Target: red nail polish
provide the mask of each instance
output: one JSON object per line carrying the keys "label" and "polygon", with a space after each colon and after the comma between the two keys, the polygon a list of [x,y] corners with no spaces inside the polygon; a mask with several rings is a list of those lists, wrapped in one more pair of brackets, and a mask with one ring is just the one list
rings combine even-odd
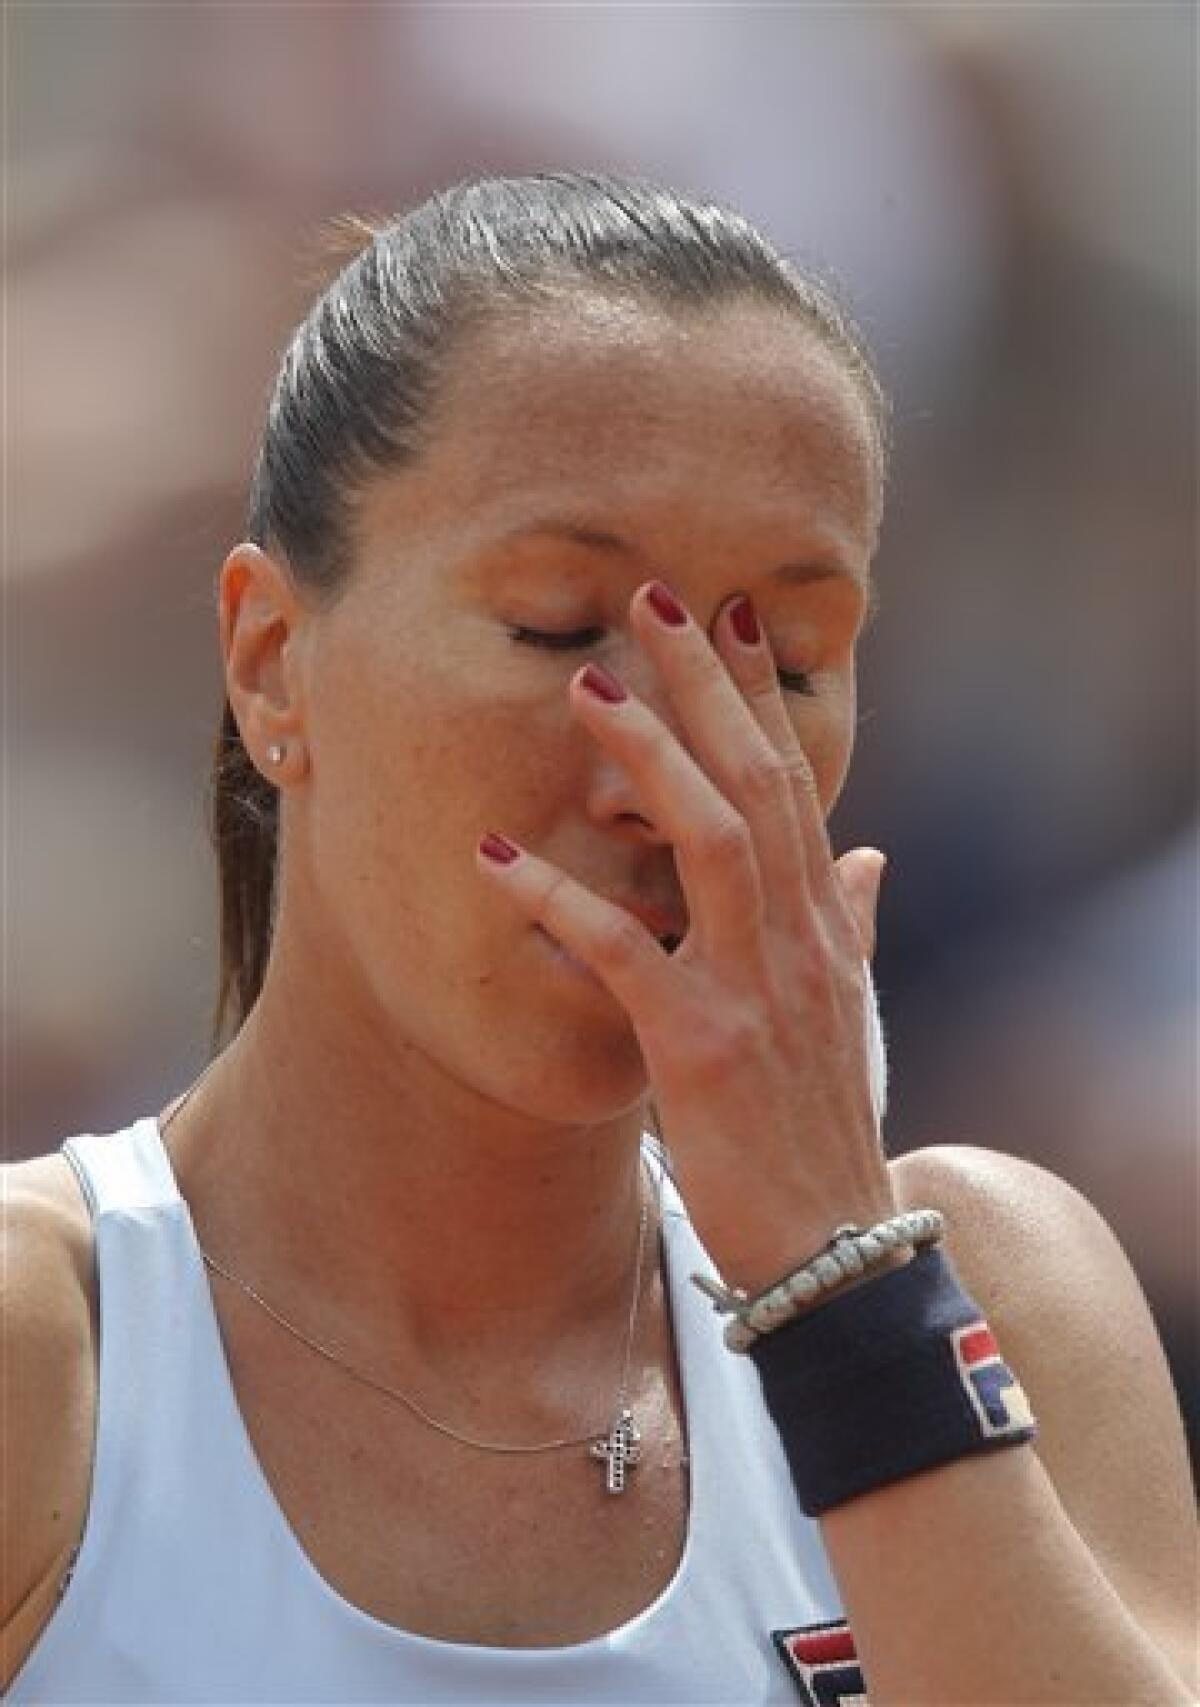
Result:
{"label": "red nail polish", "polygon": [[742,596],[730,607],[730,618],[731,624],[739,640],[750,646],[757,645],[761,639],[761,630],[754,607],[748,597]]}
{"label": "red nail polish", "polygon": [[581,685],[593,695],[606,703],[615,704],[625,700],[628,696],[624,687],[610,672],[601,665],[588,663],[580,679]]}
{"label": "red nail polish", "polygon": [[496,863],[505,865],[510,864],[519,857],[520,850],[502,836],[488,831],[479,841],[479,850],[484,857]]}
{"label": "red nail polish", "polygon": [[672,627],[681,627],[686,625],[687,613],[671,591],[662,582],[656,581],[649,585],[646,595],[647,601],[663,622]]}

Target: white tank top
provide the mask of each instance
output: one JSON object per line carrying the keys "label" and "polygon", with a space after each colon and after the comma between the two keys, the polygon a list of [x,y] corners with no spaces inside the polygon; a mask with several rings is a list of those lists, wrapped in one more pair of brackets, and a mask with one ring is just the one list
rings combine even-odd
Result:
{"label": "white tank top", "polygon": [[383,1623],[348,1602],[320,1575],[290,1527],[255,1454],[237,1403],[193,1226],[154,1118],[115,1133],[74,1137],[63,1144],[93,1215],[99,1284],[100,1362],[94,1470],[87,1523],[73,1573],[50,1621],[5,1698],[14,1703],[577,1703],[796,1703],[797,1685],[771,1633],[839,1621],[844,1615],[816,1522],[801,1514],[752,1363],[725,1350],[719,1318],[687,1277],[695,1270],[713,1271],[668,1177],[662,1180],[666,1281],[675,1329],[691,1461],[691,1495],[686,1544],[678,1570],[664,1591],[637,1616],[600,1637],[565,1647],[510,1649],[435,1641]]}

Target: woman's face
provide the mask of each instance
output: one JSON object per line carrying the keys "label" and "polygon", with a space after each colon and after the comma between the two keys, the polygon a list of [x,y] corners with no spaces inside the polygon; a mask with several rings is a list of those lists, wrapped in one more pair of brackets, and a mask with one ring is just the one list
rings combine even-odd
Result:
{"label": "woman's face", "polygon": [[[567,681],[589,658],[603,661],[687,744],[678,716],[628,625],[630,595],[649,578],[665,580],[706,630],[734,594],[750,593],[786,680],[784,697],[828,813],[844,784],[855,728],[854,646],[867,612],[879,493],[867,409],[854,382],[814,336],[780,310],[745,303],[687,317],[586,294],[478,329],[452,355],[426,447],[413,467],[370,484],[358,508],[356,563],[339,598],[304,622],[299,649],[307,775],[286,797],[282,928],[297,928],[320,947],[324,989],[355,1011],[356,1001],[458,1080],[515,1109],[573,1123],[616,1118],[645,1093],[642,1059],[625,1013],[599,982],[581,975],[475,868],[476,839],[489,827],[508,835],[604,896],[683,905],[670,845],[626,774],[569,714]],[[523,630],[577,638],[559,650],[537,645]]]}

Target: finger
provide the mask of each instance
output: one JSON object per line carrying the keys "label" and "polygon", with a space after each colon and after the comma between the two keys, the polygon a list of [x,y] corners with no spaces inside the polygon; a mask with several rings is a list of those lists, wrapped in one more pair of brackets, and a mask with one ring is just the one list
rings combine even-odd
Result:
{"label": "finger", "polygon": [[876,923],[880,890],[888,859],[879,850],[860,848],[844,853],[835,863],[835,870],[857,929],[864,959],[872,961],[876,945]]}
{"label": "finger", "polygon": [[[824,823],[824,813],[813,771],[784,698],[774,654],[748,594],[733,596],[719,613],[714,628],[714,649],[772,748],[783,757],[793,786],[807,856],[823,868],[831,859]],[[749,617],[750,630],[735,627],[734,615],[740,603]]]}
{"label": "finger", "polygon": [[773,663],[766,645],[753,649],[742,663],[741,677],[736,681],[704,631],[691,618],[675,628],[662,623],[655,614],[650,584],[639,589],[631,603],[631,618],[638,639],[662,675],[681,720],[689,748],[719,790],[749,826],[763,899],[763,919],[799,931],[811,922],[811,904],[803,826],[802,791],[815,787],[808,762],[781,703],[774,712],[755,708],[770,694],[780,699]]}
{"label": "finger", "polygon": [[[632,776],[646,808],[671,843],[688,910],[690,926],[707,954],[732,963],[753,954],[762,917],[763,899],[751,829],[664,721],[610,672],[594,664],[577,671],[570,684],[571,709]],[[589,689],[588,682],[602,682],[619,700],[598,696]]]}
{"label": "finger", "polygon": [[652,1015],[662,1004],[665,993],[662,976],[671,959],[651,931],[621,908],[604,900],[555,865],[491,831],[476,846],[476,866],[499,885],[528,917],[600,979],[636,1022],[640,1014]]}
{"label": "finger", "polygon": [[[834,859],[825,820],[825,813],[815,776],[785,700],[770,643],[747,595],[736,595],[722,608],[714,625],[714,649],[773,749],[779,753],[789,782],[799,836],[803,848],[804,886],[792,885],[791,898],[800,907],[832,902],[834,916],[841,915],[843,925],[850,926],[844,907],[845,896],[835,880]],[[749,611],[751,638],[733,622],[735,608],[742,600]],[[794,923],[794,916],[785,910],[784,919]]]}

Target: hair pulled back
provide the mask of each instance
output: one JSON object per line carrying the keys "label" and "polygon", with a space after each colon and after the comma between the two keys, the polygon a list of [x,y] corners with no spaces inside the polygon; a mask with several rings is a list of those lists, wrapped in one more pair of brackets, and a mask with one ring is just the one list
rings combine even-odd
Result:
{"label": "hair pulled back", "polygon": [[[558,172],[519,178],[489,178],[458,184],[389,223],[357,226],[366,244],[319,296],[286,348],[271,399],[250,493],[248,538],[282,557],[295,580],[317,594],[334,595],[352,566],[354,501],[374,476],[401,469],[418,457],[432,400],[457,335],[507,306],[553,300],[580,286],[614,292],[680,311],[699,310],[742,296],[796,315],[842,361],[861,389],[874,432],[881,479],[886,461],[887,403],[860,336],[829,290],[801,271],[737,213],[651,184],[602,175]],[[210,793],[210,828],[219,866],[221,959],[213,1038],[238,1031],[261,991],[271,944],[276,889],[278,794],[250,759],[227,700],[215,744]]]}

